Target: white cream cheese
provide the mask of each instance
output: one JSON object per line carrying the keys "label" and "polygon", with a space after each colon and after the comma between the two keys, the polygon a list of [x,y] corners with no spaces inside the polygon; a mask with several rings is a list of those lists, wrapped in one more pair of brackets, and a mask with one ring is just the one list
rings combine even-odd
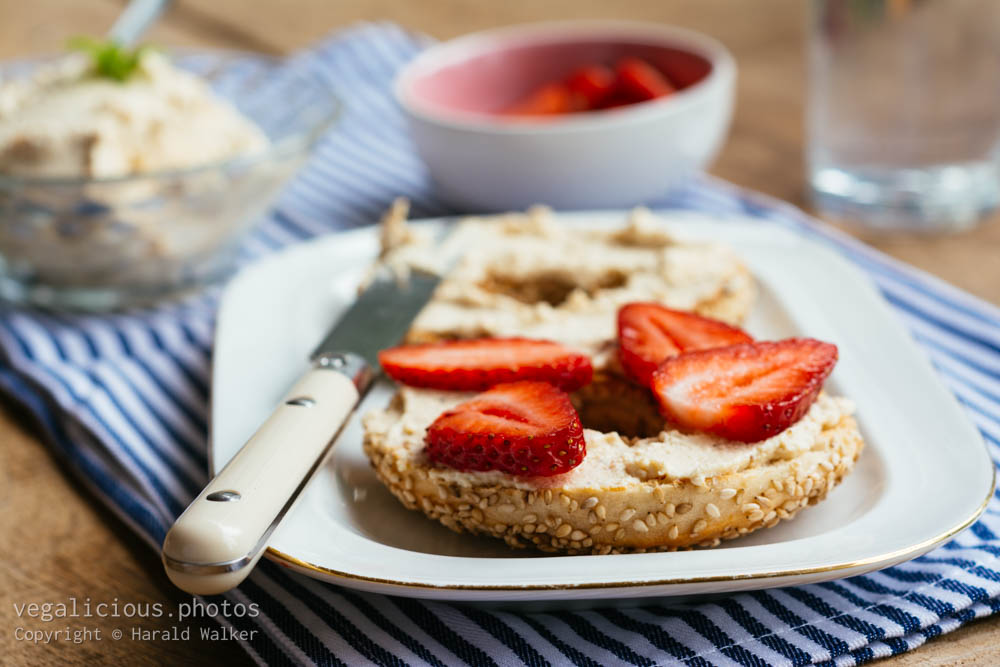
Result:
{"label": "white cream cheese", "polygon": [[199,166],[261,151],[269,144],[264,132],[227,102],[214,94],[203,79],[173,66],[165,56],[151,51],[143,56],[137,71],[123,83],[93,75],[88,57],[78,53],[39,69],[32,77],[0,83],[0,173],[32,177],[73,177],[102,178]]}
{"label": "white cream cheese", "polygon": [[[669,480],[716,476],[739,471],[773,460],[788,460],[819,445],[821,432],[836,425],[853,412],[853,403],[847,399],[821,394],[803,418],[784,431],[764,441],[749,444],[730,441],[706,434],[687,434],[666,428],[658,437],[641,439],[630,444],[616,433],[603,433],[588,429],[584,431],[587,453],[582,463],[566,474],[544,479],[518,479],[501,472],[465,472],[435,467],[428,473],[443,481],[463,481],[480,485],[503,483],[523,488],[556,487],[568,489],[583,489],[635,485],[654,478]],[[426,463],[423,453],[426,429],[441,413],[471,398],[471,393],[437,391],[400,387],[398,409],[376,410],[365,416],[364,427],[388,446],[406,453],[398,458]]]}
{"label": "white cream cheese", "polygon": [[[611,369],[618,307],[632,301],[654,301],[689,310],[723,293],[752,295],[752,282],[738,257],[727,246],[676,242],[644,209],[635,210],[624,227],[614,230],[595,230],[554,223],[547,209],[539,209],[490,219],[472,219],[462,222],[442,248],[434,248],[432,239],[404,233],[401,208],[390,219],[392,227],[384,233],[383,260],[392,265],[461,255],[462,261],[447,275],[435,295],[416,320],[412,330],[431,337],[518,336],[556,340],[592,355],[595,367]],[[666,428],[656,437],[624,440],[619,434],[585,430],[587,455],[577,469],[553,478],[518,480],[501,472],[463,472],[434,467],[428,473],[442,481],[481,484],[506,483],[528,488],[548,487],[587,488],[639,484],[648,479],[693,479],[733,473],[768,461],[791,459],[817,445],[821,431],[835,426],[854,411],[851,401],[822,394],[798,423],[769,439],[750,444],[729,441],[705,434],[690,434]],[[386,447],[398,450],[400,460],[427,463],[423,456],[425,430],[443,411],[471,398],[473,394],[401,387],[394,405],[365,415],[365,430]],[[519,298],[517,290],[564,284],[567,292],[558,304]]]}
{"label": "white cream cheese", "polygon": [[[439,258],[461,255],[461,262],[449,272],[432,300],[415,320],[413,330],[424,334],[465,337],[488,336],[519,336],[557,340],[595,356],[615,335],[615,313],[620,306],[633,301],[653,301],[681,309],[693,309],[724,294],[742,294],[752,298],[753,284],[736,254],[726,246],[709,243],[678,243],[644,209],[637,209],[623,228],[596,230],[555,223],[547,209],[537,208],[528,213],[463,221],[442,248],[401,243],[386,254],[386,262],[415,262],[420,253],[433,253]],[[544,300],[555,288],[557,303]]]}

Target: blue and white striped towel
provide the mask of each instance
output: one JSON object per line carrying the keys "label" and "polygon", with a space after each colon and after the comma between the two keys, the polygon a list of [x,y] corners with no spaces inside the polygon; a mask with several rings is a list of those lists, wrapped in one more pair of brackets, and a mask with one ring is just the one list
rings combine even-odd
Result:
{"label": "blue and white striped towel", "polygon": [[[931,638],[1000,609],[1000,502],[994,498],[982,520],[950,543],[918,559],[877,573],[823,584],[748,593],[706,603],[629,609],[538,613],[498,612],[355,592],[307,579],[265,561],[230,600],[260,605],[258,618],[228,618],[236,629],[259,630],[244,646],[253,658],[266,663],[487,665],[728,664],[854,664],[911,649]],[[0,313],[0,384],[31,411],[51,444],[113,509],[157,550],[171,521],[206,482],[206,410],[216,293],[149,312],[101,317],[37,314],[8,310]],[[422,47],[424,41],[390,24],[354,27],[296,57],[299,67],[317,68],[349,104],[346,116],[246,246],[249,254],[259,255],[330,230],[371,223],[397,194],[410,197],[416,216],[453,214],[436,199],[388,92],[393,73]],[[868,273],[925,350],[987,440],[994,459],[1000,460],[1000,310],[819,225],[794,208],[707,178],[690,184],[657,206],[751,216],[781,224],[828,242]]]}

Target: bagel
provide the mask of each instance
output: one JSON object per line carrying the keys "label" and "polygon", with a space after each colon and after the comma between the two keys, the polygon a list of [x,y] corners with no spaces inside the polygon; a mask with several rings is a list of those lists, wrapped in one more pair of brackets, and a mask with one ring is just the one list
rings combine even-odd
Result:
{"label": "bagel", "polygon": [[[653,301],[739,324],[755,300],[751,274],[731,249],[715,244],[677,242],[647,211],[635,211],[623,227],[616,230],[576,229],[552,223],[546,210],[537,209],[525,214],[463,222],[448,243],[459,243],[464,259],[444,280],[409,332],[407,342],[429,342],[461,338],[518,336],[554,340],[589,354],[595,369],[593,382],[570,395],[583,425],[587,452],[580,466],[553,477],[518,477],[497,471],[466,472],[435,465],[424,455],[424,432],[439,414],[472,398],[471,393],[400,387],[388,406],[364,415],[364,449],[379,479],[407,508],[420,511],[454,531],[497,537],[513,547],[532,546],[545,552],[606,554],[708,547],[794,517],[802,508],[820,501],[851,469],[864,446],[849,400],[821,393],[802,419],[769,439],[751,444],[732,442],[708,434],[680,432],[663,421],[649,390],[627,381],[617,361],[614,318],[619,307],[634,300]],[[383,258],[399,251],[413,259],[413,248],[403,245],[383,251]]]}

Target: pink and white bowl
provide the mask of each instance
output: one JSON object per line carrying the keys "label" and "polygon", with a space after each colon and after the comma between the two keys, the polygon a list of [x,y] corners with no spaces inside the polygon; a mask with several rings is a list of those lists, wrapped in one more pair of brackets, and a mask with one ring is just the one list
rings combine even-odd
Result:
{"label": "pink and white bowl", "polygon": [[[479,32],[433,46],[407,65],[396,78],[394,93],[409,120],[412,138],[443,198],[464,210],[489,211],[520,209],[540,202],[561,209],[621,208],[651,202],[709,164],[720,148],[728,130],[733,110],[736,66],[729,52],[715,40],[692,31],[658,24],[614,21],[568,21],[524,25]],[[511,117],[496,113],[545,83],[563,78],[575,68],[600,62],[612,62],[623,56],[641,56],[684,87],[668,97],[614,109],[543,117]]]}

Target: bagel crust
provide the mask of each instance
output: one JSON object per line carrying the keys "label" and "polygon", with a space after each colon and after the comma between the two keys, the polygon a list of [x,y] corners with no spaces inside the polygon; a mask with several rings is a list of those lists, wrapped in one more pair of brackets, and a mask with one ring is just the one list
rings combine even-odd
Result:
{"label": "bagel crust", "polygon": [[[382,483],[409,509],[420,511],[454,531],[493,536],[516,548],[532,546],[545,552],[606,554],[708,547],[793,517],[804,507],[820,502],[852,468],[864,446],[849,400],[821,394],[802,419],[778,435],[756,444],[736,443],[705,434],[680,432],[663,423],[650,392],[627,381],[616,359],[614,325],[617,309],[627,301],[656,301],[734,323],[742,322],[755,299],[754,279],[732,251],[715,245],[677,243],[643,211],[637,211],[620,231],[571,234],[547,222],[547,211],[540,210],[521,216],[504,216],[488,225],[478,219],[466,224],[466,235],[481,242],[444,281],[407,336],[408,342],[428,342],[456,338],[517,335],[557,340],[591,355],[595,381],[571,395],[585,429],[587,455],[577,468],[556,477],[522,478],[499,472],[463,472],[434,465],[424,456],[424,431],[440,413],[470,398],[472,394],[401,387],[388,407],[364,415],[364,449]],[[389,250],[412,257],[406,245]]]}
{"label": "bagel crust", "polygon": [[[392,436],[402,407],[398,399],[387,411],[367,415],[364,446],[378,477],[407,508],[421,511],[452,530],[499,537],[515,548],[533,545],[542,551],[597,554],[672,550],[695,546],[708,547],[793,517],[801,508],[817,503],[851,470],[864,445],[855,420],[843,410],[831,414],[811,436],[807,447],[797,453],[781,452],[749,466],[717,474],[674,478],[664,475],[639,480],[630,475],[594,483],[562,485],[567,477],[522,479],[498,473],[462,473],[433,466],[418,447],[399,446]],[[595,442],[606,434],[587,430],[588,448],[595,454]],[[749,449],[758,445],[740,445]]]}

